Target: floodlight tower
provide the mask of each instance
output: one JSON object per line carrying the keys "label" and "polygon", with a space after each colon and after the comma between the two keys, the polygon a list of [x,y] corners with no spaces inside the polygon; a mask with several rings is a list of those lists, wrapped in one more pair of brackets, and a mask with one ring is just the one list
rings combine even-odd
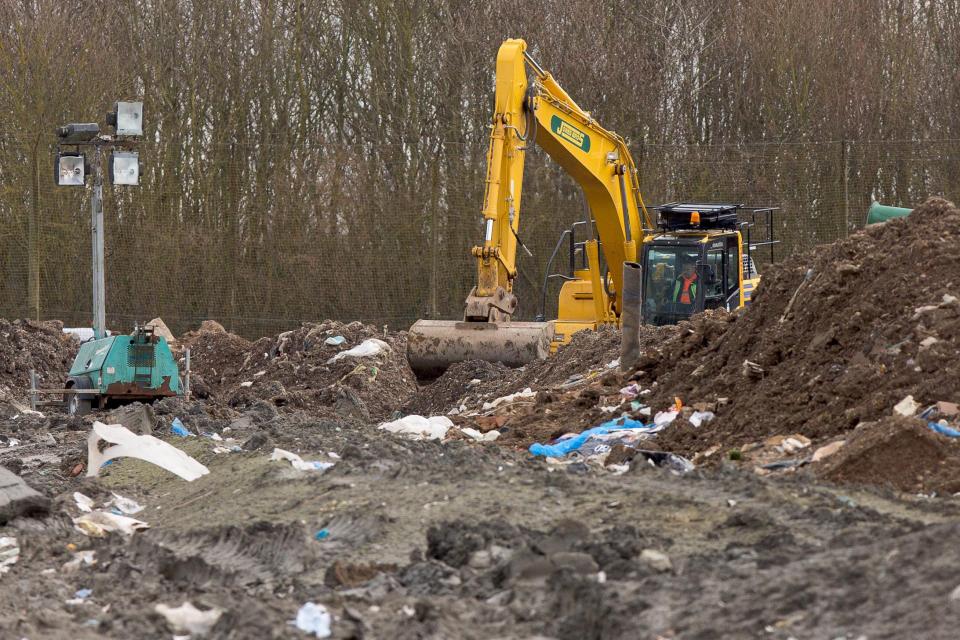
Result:
{"label": "floodlight tower", "polygon": [[[95,123],[73,123],[57,128],[58,143],[55,161],[55,180],[57,185],[86,187],[86,175],[92,174],[91,216],[93,295],[93,321],[94,339],[105,338],[104,218],[102,200],[103,185],[102,170],[102,149],[110,150],[109,169],[112,185],[139,186],[139,154],[131,149],[142,135],[143,102],[116,102],[113,111],[106,115],[106,124],[114,129],[114,136],[101,134],[99,125]],[[92,148],[93,162],[89,165],[85,153]]]}

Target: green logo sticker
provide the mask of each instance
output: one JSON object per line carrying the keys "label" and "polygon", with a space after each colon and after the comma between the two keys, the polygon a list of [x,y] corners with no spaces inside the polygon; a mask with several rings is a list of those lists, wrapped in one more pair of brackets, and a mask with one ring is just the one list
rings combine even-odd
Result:
{"label": "green logo sticker", "polygon": [[587,134],[555,115],[551,119],[551,129],[554,134],[579,148],[585,152],[589,152],[590,148],[590,138]]}

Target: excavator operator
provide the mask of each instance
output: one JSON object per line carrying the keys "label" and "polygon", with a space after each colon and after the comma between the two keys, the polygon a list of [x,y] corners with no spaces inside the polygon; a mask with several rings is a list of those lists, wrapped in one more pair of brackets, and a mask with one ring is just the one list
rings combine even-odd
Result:
{"label": "excavator operator", "polygon": [[675,280],[672,301],[680,309],[694,305],[697,293],[697,282],[698,278],[696,270],[696,265],[693,261],[688,261],[683,264],[681,272]]}

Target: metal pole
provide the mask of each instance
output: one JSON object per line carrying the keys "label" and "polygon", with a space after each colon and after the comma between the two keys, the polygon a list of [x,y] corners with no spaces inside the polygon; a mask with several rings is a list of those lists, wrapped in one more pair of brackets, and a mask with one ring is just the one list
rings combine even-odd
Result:
{"label": "metal pole", "polygon": [[191,351],[189,348],[185,350],[185,367],[186,371],[185,378],[185,383],[184,396],[186,400],[190,400],[190,384],[191,362]]}
{"label": "metal pole", "polygon": [[35,411],[37,410],[37,386],[36,375],[35,370],[31,369],[30,372],[31,392],[30,395],[31,409]]}
{"label": "metal pole", "polygon": [[93,327],[95,339],[105,338],[105,289],[104,266],[104,220],[102,200],[103,182],[101,167],[101,147],[97,144],[95,148],[93,168],[94,184],[91,202],[92,260],[93,288]]}

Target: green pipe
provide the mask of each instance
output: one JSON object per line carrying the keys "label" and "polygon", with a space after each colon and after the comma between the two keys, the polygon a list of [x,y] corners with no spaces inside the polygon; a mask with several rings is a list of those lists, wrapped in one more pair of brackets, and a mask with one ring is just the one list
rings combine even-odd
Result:
{"label": "green pipe", "polygon": [[883,205],[878,202],[874,201],[870,206],[867,213],[866,224],[869,225],[886,221],[893,218],[904,217],[910,214],[913,209]]}

